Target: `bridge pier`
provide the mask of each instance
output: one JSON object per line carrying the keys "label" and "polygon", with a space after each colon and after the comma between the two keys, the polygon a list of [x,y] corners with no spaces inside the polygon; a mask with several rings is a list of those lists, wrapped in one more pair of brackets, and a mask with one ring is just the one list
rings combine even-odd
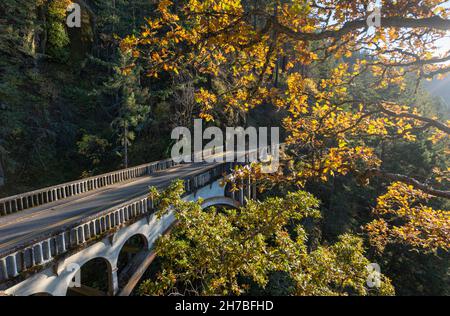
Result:
{"label": "bridge pier", "polygon": [[117,267],[113,267],[115,268],[112,268],[111,273],[109,276],[109,290],[110,288],[108,295],[110,296],[114,296],[118,294],[119,290],[118,272],[118,268]]}

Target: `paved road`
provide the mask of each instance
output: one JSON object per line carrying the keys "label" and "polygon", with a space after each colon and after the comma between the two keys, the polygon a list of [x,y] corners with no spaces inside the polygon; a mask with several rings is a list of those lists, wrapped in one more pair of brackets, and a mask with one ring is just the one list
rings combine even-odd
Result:
{"label": "paved road", "polygon": [[0,253],[6,251],[14,246],[35,238],[43,233],[51,231],[75,222],[86,216],[92,215],[128,201],[136,197],[143,195],[148,191],[148,186],[155,186],[161,188],[167,185],[174,180],[201,172],[201,170],[214,165],[203,163],[194,163],[176,166],[166,170],[157,172],[147,177],[143,177],[120,183],[104,188],[98,190],[44,205],[6,216],[0,218]]}

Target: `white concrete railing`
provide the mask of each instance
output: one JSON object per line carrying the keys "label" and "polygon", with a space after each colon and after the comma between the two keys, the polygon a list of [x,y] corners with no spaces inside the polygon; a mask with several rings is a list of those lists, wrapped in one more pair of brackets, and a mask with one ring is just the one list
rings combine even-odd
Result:
{"label": "white concrete railing", "polygon": [[[87,242],[92,241],[104,236],[108,233],[132,223],[136,220],[145,216],[151,215],[154,211],[153,202],[149,199],[148,195],[144,195],[126,203],[85,218],[70,227],[64,228],[21,245],[19,245],[5,253],[0,254],[0,283],[17,277],[23,272],[28,271],[34,267],[41,266],[48,263],[72,250],[76,249]],[[197,175],[184,179],[185,183],[186,194],[192,193],[200,188],[212,183],[221,178],[226,171],[231,170],[230,164],[224,163],[211,168]]]}
{"label": "white concrete railing", "polygon": [[[151,215],[154,211],[152,202],[147,195],[143,195],[126,203],[85,218],[70,227],[65,227],[19,245],[0,254],[0,283],[16,278],[23,272],[28,271],[35,267],[41,266],[51,262],[60,256],[79,247],[87,242],[92,241],[104,236],[123,226],[125,226],[147,215]],[[186,194],[190,194],[195,192],[199,189],[221,178],[236,163],[221,163],[198,174],[184,179]],[[238,196],[232,193],[232,198],[243,203],[245,191],[250,195],[250,188],[246,191],[242,189]],[[144,165],[144,169],[149,167],[155,172],[153,168],[165,166],[153,166],[161,162],[151,164]],[[249,155],[254,153],[251,151],[244,154],[245,161],[249,161]],[[170,165],[169,161],[174,164],[173,160],[167,160],[163,162],[166,167]],[[271,149],[269,145],[266,152],[270,153]],[[210,155],[215,154],[213,150]],[[284,148],[283,143],[280,147]],[[136,167],[131,169],[140,168]]]}
{"label": "white concrete railing", "polygon": [[46,188],[41,189],[0,199],[0,216],[5,216],[13,213],[42,205],[95,190],[132,179],[148,175],[156,171],[165,170],[177,164],[171,159],[167,159],[130,168],[95,176]]}
{"label": "white concrete railing", "polygon": [[[115,184],[151,174],[156,171],[166,170],[178,164],[171,159],[166,159],[121,170],[91,177],[49,187],[8,197],[0,199],[0,216],[4,216],[31,208],[54,202],[60,200],[92,191]],[[201,151],[203,157],[213,156],[218,152],[226,156],[228,152],[223,152],[223,147]],[[256,154],[257,150],[247,152],[247,154]],[[234,153],[238,156],[243,156],[245,153]],[[197,154],[192,154],[192,161],[194,156]]]}

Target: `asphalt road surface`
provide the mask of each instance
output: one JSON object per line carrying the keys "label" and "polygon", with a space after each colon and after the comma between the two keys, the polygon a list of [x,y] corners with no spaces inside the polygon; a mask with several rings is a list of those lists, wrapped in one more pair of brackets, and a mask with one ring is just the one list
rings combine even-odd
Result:
{"label": "asphalt road surface", "polygon": [[165,187],[174,180],[199,173],[205,168],[213,166],[213,164],[201,163],[194,163],[180,165],[161,171],[154,173],[150,176],[142,177],[125,182],[119,183],[94,191],[37,207],[2,217],[0,217],[0,253],[8,250],[27,241],[32,240],[42,234],[53,231],[76,222],[83,218],[103,211],[126,202],[134,198],[145,194],[150,186],[161,188]]}

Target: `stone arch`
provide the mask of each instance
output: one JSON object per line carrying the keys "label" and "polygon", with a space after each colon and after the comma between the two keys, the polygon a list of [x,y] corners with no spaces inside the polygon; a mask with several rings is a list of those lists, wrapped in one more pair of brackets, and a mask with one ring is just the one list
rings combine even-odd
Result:
{"label": "stone arch", "polygon": [[53,296],[53,294],[45,292],[37,292],[39,293],[35,293],[28,296]]}
{"label": "stone arch", "polygon": [[201,205],[203,209],[214,206],[221,206],[219,205],[235,208],[239,208],[241,204],[237,201],[229,197],[214,197],[203,201]]}
{"label": "stone arch", "polygon": [[104,257],[96,257],[94,258],[90,258],[79,264],[75,264],[74,267],[78,267],[79,270],[73,271],[73,278],[66,278],[67,284],[67,289],[66,296],[101,296],[112,295],[114,294],[113,273],[113,268],[110,261]]}
{"label": "stone arch", "polygon": [[119,248],[119,252],[123,250],[123,249],[126,245],[128,243],[132,240],[139,240],[142,245],[143,249],[149,249],[149,242],[147,237],[144,233],[138,232],[140,233],[135,233],[126,238],[121,244],[116,246]]}
{"label": "stone arch", "polygon": [[118,285],[119,289],[125,287],[132,277],[137,269],[145,259],[149,252],[149,247],[148,240],[146,236],[142,234],[134,234],[125,241],[120,247],[118,252],[116,265],[117,269],[117,273]]}

